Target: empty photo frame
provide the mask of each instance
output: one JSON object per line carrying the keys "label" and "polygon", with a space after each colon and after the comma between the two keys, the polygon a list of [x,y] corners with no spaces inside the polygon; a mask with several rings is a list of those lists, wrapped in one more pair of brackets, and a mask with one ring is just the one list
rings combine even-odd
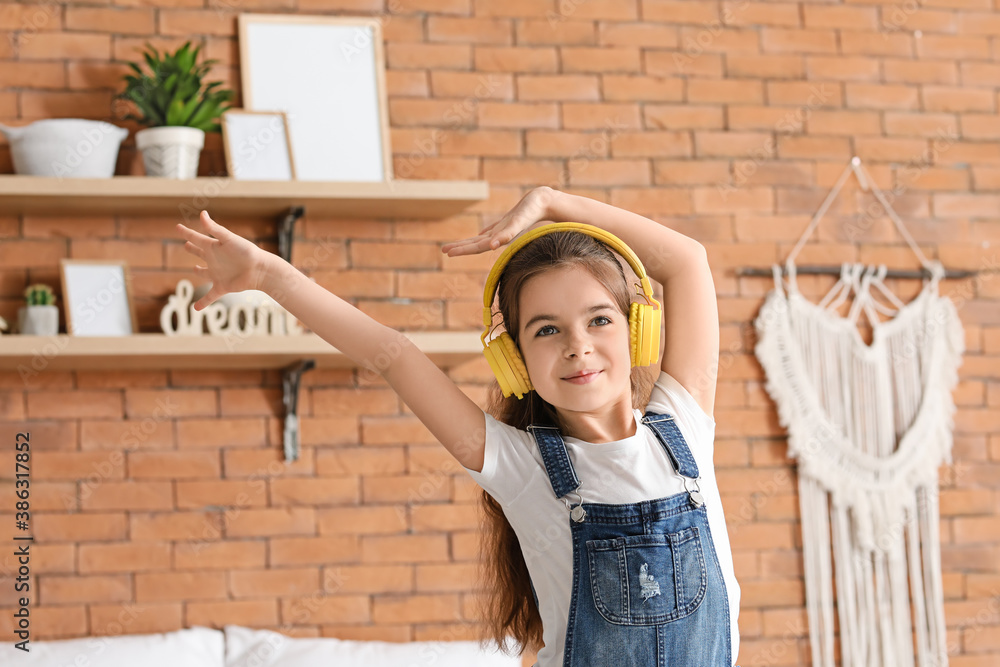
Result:
{"label": "empty photo frame", "polygon": [[222,136],[229,176],[237,180],[261,180],[282,181],[295,180],[294,162],[291,154],[287,118],[285,112],[248,111],[244,109],[230,109],[222,114]]}
{"label": "empty photo frame", "polygon": [[79,260],[61,259],[60,269],[65,309],[67,331],[69,335],[82,336],[126,336],[138,332],[135,310],[132,301],[131,279],[126,262],[109,260]]}
{"label": "empty photo frame", "polygon": [[246,110],[287,112],[296,180],[315,181],[379,182],[392,180],[385,83],[385,64],[380,22],[370,18],[241,13],[238,20],[243,102]]}

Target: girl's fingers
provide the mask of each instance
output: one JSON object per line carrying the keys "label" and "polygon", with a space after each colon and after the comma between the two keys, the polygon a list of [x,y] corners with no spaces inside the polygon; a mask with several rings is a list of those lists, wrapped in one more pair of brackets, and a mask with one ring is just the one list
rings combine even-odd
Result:
{"label": "girl's fingers", "polygon": [[452,250],[462,248],[476,242],[476,238],[469,238],[446,244],[442,248],[443,252],[448,252]]}
{"label": "girl's fingers", "polygon": [[205,254],[203,250],[190,241],[186,241],[184,247],[188,251],[201,259],[205,259]]}
{"label": "girl's fingers", "polygon": [[203,244],[211,242],[215,240],[196,231],[191,229],[180,223],[177,223],[177,227],[183,236],[192,242],[196,241]]}
{"label": "girl's fingers", "polygon": [[205,210],[202,210],[200,216],[202,223],[216,238],[220,240],[231,232],[224,227],[213,220]]}
{"label": "girl's fingers", "polygon": [[491,249],[492,247],[490,238],[485,238],[476,241],[468,246],[467,249],[470,254],[479,253],[484,252]]}
{"label": "girl's fingers", "polygon": [[221,296],[222,291],[216,289],[214,285],[212,289],[194,304],[195,310],[198,311],[202,310],[217,300],[219,296]]}
{"label": "girl's fingers", "polygon": [[503,217],[499,218],[482,229],[478,235],[457,241],[448,243],[442,246],[442,251],[447,252],[451,249],[460,246],[479,242],[485,238],[489,238],[493,236],[491,230],[499,223],[503,221]]}
{"label": "girl's fingers", "polygon": [[481,233],[484,233],[490,230],[504,219],[505,218],[501,217],[496,220],[485,227],[481,230]]}
{"label": "girl's fingers", "polygon": [[485,230],[477,236],[446,244],[442,247],[442,251],[447,252],[460,249],[467,250],[474,248],[476,252],[481,252],[487,249],[499,247],[500,243],[493,243],[501,233],[493,231]]}
{"label": "girl's fingers", "polygon": [[469,243],[457,243],[452,245],[452,247],[443,250],[450,256],[468,254]]}
{"label": "girl's fingers", "polygon": [[480,252],[487,247],[489,243],[487,239],[481,239],[479,240],[471,240],[458,244],[447,250],[449,255],[459,255],[472,254]]}

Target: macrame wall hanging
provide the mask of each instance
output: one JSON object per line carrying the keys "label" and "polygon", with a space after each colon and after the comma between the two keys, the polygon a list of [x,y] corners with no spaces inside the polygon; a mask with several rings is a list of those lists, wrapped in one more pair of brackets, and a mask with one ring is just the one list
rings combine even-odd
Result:
{"label": "macrame wall hanging", "polygon": [[[964,332],[953,301],[938,294],[938,282],[946,274],[940,261],[927,261],[884,196],[855,157],[838,180],[785,262],[788,285],[783,288],[780,265],[771,266],[776,287],[768,293],[755,323],[758,337],[755,353],[766,373],[766,389],[776,404],[780,422],[788,431],[789,456],[797,459],[809,629],[813,667],[834,667],[834,574],[842,667],[945,667],[947,663],[939,537],[938,466],[951,461],[954,404],[952,394],[964,350]],[[870,188],[930,275],[917,297],[904,305],[884,284],[885,266],[842,265],[840,280],[817,305],[798,292],[794,259],[853,171],[864,190]],[[855,323],[863,309],[872,328],[872,344],[864,344]],[[850,314],[842,318],[835,310],[853,292]],[[873,298],[873,287],[893,305],[888,307]],[[878,312],[892,317],[881,323]]]}

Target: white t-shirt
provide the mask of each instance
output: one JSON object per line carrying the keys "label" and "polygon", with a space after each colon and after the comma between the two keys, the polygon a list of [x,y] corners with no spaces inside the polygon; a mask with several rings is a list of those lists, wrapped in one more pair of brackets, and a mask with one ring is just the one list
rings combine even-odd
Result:
{"label": "white t-shirt", "polygon": [[[496,499],[516,532],[539,603],[545,645],[538,653],[538,667],[561,667],[572,591],[573,552],[568,512],[565,502],[555,497],[536,442],[529,432],[507,425],[486,413],[485,459],[482,472],[467,469],[474,481]],[[579,500],[571,493],[568,497],[572,502],[599,503],[631,503],[684,493],[683,479],[678,475],[658,437],[641,421],[644,412],[635,408],[636,435],[618,441],[596,444],[569,437],[563,438],[581,486],[578,490]],[[696,461],[701,477],[699,487],[705,499],[710,529],[728,593],[733,666],[736,662],[739,645],[738,619],[740,588],[735,577],[731,549],[713,463],[715,420],[704,411],[689,392],[670,375],[661,371],[653,387],[646,411],[672,414]]]}

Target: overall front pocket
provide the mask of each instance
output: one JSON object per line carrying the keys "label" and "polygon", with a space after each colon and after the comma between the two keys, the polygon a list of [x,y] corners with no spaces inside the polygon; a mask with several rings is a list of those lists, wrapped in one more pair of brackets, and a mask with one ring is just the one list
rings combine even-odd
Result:
{"label": "overall front pocket", "polygon": [[591,586],[595,607],[608,622],[621,625],[657,625],[680,619],[694,612],[704,598],[707,587],[707,573],[701,536],[697,526],[691,526],[675,533],[648,534],[602,540],[586,541],[589,561]]}

